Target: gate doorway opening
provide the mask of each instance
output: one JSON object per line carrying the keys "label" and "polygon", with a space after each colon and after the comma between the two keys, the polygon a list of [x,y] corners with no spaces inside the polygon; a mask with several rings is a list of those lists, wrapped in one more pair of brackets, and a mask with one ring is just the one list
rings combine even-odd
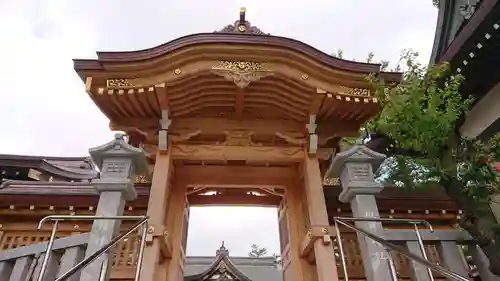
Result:
{"label": "gate doorway opening", "polygon": [[279,255],[280,249],[277,208],[273,207],[229,206],[196,206],[190,208],[190,219],[188,228],[187,249],[187,257],[210,256],[214,256],[216,251],[221,245],[223,241],[225,246],[230,252],[230,256],[235,257],[248,257],[252,249],[250,245],[254,244],[261,248],[266,248],[267,252],[260,254],[263,256],[268,256]]}

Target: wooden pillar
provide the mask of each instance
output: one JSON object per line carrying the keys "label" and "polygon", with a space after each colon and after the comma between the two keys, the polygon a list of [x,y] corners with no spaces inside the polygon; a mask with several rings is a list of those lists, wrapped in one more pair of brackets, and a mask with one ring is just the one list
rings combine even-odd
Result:
{"label": "wooden pillar", "polygon": [[183,272],[185,256],[183,244],[183,235],[184,229],[188,224],[184,222],[187,217],[185,213],[187,204],[186,189],[185,185],[174,183],[172,185],[172,190],[167,211],[167,226],[171,238],[172,246],[172,256],[168,264],[167,279],[162,279],[160,280],[175,281],[182,281],[185,273]]}
{"label": "wooden pillar", "polygon": [[164,245],[165,239],[171,239],[164,235],[166,229],[166,220],[167,204],[170,193],[170,178],[173,168],[170,151],[164,154],[157,154],[154,168],[147,213],[149,217],[149,228],[148,241],[145,249],[140,281],[166,280],[166,261],[162,254],[162,245]]}
{"label": "wooden pillar", "polygon": [[[323,183],[320,171],[319,163],[317,158],[313,156],[305,156],[304,165],[305,192],[307,199],[308,208],[311,227],[328,227],[329,223],[323,188]],[[326,245],[323,243],[322,239],[317,239],[314,243],[314,252],[318,277],[318,281],[339,281],[335,259],[334,250],[331,243]]]}
{"label": "wooden pillar", "polygon": [[287,233],[280,233],[280,235],[287,235],[288,239],[288,245],[282,245],[282,257],[284,281],[300,281],[317,280],[317,274],[314,265],[312,265],[305,259],[300,258],[300,245],[302,240],[307,234],[307,222],[308,215],[307,211],[303,206],[302,200],[303,200],[302,184],[298,185],[287,186],[285,194],[283,210],[286,217],[284,219],[287,224]]}

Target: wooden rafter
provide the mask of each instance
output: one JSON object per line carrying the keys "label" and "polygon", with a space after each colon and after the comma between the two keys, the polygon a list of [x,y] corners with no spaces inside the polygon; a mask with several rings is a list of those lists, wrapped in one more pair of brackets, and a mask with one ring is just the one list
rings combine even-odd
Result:
{"label": "wooden rafter", "polygon": [[235,117],[237,120],[241,120],[244,106],[244,102],[245,88],[243,88],[237,87],[236,93],[235,112]]}

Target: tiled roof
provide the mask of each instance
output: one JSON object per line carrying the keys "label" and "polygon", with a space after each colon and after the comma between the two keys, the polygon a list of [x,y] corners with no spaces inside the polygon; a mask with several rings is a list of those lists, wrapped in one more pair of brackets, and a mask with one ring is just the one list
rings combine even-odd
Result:
{"label": "tiled roof", "polygon": [[[282,272],[276,265],[274,257],[260,257],[256,258],[250,257],[228,257],[228,260],[242,273],[249,279],[253,281],[282,281]],[[216,256],[208,257],[209,256],[201,257],[192,256],[194,257],[188,257],[185,266],[185,276],[187,277],[201,274],[211,268],[217,260]]]}

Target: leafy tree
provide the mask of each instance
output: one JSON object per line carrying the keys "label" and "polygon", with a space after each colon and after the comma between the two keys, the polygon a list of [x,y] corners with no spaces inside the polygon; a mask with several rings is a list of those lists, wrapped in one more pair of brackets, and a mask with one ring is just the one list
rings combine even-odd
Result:
{"label": "leafy tree", "polygon": [[275,260],[275,263],[278,268],[281,268],[282,264],[282,260],[281,256],[277,254],[274,254],[272,255]]}
{"label": "leafy tree", "polygon": [[342,49],[338,49],[336,53],[332,54],[331,55],[331,56],[341,59],[343,58],[343,51]]}
{"label": "leafy tree", "polygon": [[266,249],[268,248],[262,247],[257,246],[259,245],[254,244],[250,245],[251,249],[251,250],[248,254],[249,257],[261,257],[267,254],[268,250]]}
{"label": "leafy tree", "polygon": [[460,85],[464,78],[460,75],[450,75],[448,63],[427,67],[422,66],[416,61],[418,54],[410,50],[402,53],[401,62],[406,70],[403,75],[403,81],[397,85],[389,85],[372,75],[368,78],[373,84],[378,99],[382,108],[379,114],[367,123],[366,127],[371,134],[370,145],[389,157],[384,167],[379,170],[380,177],[384,180],[406,188],[443,188],[447,194],[464,211],[465,215],[458,225],[468,232],[478,243],[490,261],[490,269],[495,275],[500,275],[500,232],[489,206],[491,196],[499,193],[498,173],[491,164],[500,159],[500,136],[495,136],[486,141],[475,139],[467,139],[461,136],[458,130],[473,102],[472,98],[460,92]]}

